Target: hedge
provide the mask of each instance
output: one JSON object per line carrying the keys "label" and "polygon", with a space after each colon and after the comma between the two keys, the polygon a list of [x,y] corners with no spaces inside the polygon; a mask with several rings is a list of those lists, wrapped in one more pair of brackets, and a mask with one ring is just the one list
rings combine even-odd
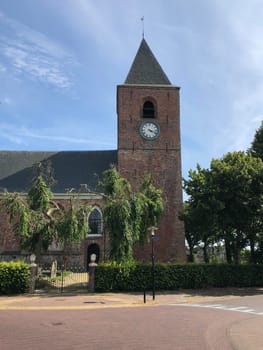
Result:
{"label": "hedge", "polygon": [[0,262],[0,294],[13,294],[24,293],[28,291],[30,278],[30,266],[23,262]]}
{"label": "hedge", "polygon": [[[183,264],[159,263],[155,265],[155,282],[156,290],[196,289],[214,287],[263,287],[263,265],[238,265],[216,264]],[[124,265],[116,264],[101,264],[96,267],[95,276],[95,290],[98,292],[121,291],[136,291],[151,290],[152,286],[152,269],[151,264],[141,263],[137,263]]]}

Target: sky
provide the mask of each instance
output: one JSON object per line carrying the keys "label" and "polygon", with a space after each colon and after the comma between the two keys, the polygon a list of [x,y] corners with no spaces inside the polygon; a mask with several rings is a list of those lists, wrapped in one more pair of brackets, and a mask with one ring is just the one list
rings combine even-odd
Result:
{"label": "sky", "polygon": [[180,87],[182,162],[183,177],[187,178],[189,169],[195,169],[198,162],[202,167],[208,168],[212,158],[220,158],[228,152],[248,149],[263,118],[263,0],[85,0],[0,0],[0,150],[109,150],[117,148],[116,86],[124,82],[142,39],[142,19],[144,15],[144,37],[172,84]]}

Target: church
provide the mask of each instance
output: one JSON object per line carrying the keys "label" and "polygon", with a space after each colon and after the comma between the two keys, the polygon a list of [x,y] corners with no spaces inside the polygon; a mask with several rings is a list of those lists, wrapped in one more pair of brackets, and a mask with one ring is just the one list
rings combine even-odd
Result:
{"label": "church", "polygon": [[[103,226],[103,195],[97,187],[98,180],[102,178],[102,173],[112,165],[116,166],[122,177],[127,178],[135,188],[145,174],[151,174],[155,186],[163,190],[164,213],[158,226],[156,246],[156,260],[164,262],[185,262],[185,243],[183,222],[178,217],[182,210],[181,146],[180,137],[180,88],[172,85],[143,37],[124,84],[117,85],[117,116],[118,134],[117,150],[95,151],[60,151],[56,152],[34,151],[0,151],[0,195],[7,191],[11,192],[28,193],[33,175],[34,164],[48,160],[53,168],[56,183],[52,188],[55,201],[68,201],[70,191],[78,191],[81,199],[92,206],[92,210],[87,217],[89,228],[86,238],[80,243],[69,248],[55,246],[50,246],[45,258],[51,261],[66,256],[73,261],[88,266],[90,254],[95,253],[98,261],[104,261],[107,257],[108,238]],[[6,216],[1,213],[0,220],[0,260],[8,260],[25,258],[28,253],[20,250],[19,243],[13,232]],[[136,258],[146,261],[150,260],[150,246],[142,248],[136,247],[134,253]]]}

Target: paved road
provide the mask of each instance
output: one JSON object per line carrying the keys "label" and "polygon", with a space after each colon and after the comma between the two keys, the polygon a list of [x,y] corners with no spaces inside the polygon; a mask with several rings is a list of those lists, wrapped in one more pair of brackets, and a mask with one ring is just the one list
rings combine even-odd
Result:
{"label": "paved road", "polygon": [[263,296],[248,296],[244,297],[230,300],[222,300],[218,302],[210,302],[192,303],[191,306],[194,307],[201,307],[219,309],[231,311],[241,312],[245,313],[258,315],[263,316]]}
{"label": "paved road", "polygon": [[[18,297],[10,298],[0,298],[0,350],[7,350],[45,350],[79,350],[83,349],[94,350],[114,349],[137,350],[151,349],[196,350],[256,350],[263,349],[263,317],[261,313],[263,301],[263,296],[225,297],[216,297],[202,303],[193,296],[190,303],[182,303],[185,299],[183,295],[157,296],[161,303],[142,305],[141,296],[125,295],[95,296]],[[239,311],[243,308],[252,309],[256,313]]]}
{"label": "paved road", "polygon": [[232,326],[248,319],[248,316],[241,313],[231,313],[226,311],[210,309],[203,309],[201,313],[199,308],[160,306],[156,307],[113,308],[77,310],[43,311],[32,310],[6,311],[1,311],[0,350],[13,350],[17,349],[26,350],[36,349],[41,350],[53,349],[60,350],[75,350],[79,349],[100,350],[112,349],[116,350],[145,349],[198,350],[213,349],[232,350],[233,341],[227,332]]}

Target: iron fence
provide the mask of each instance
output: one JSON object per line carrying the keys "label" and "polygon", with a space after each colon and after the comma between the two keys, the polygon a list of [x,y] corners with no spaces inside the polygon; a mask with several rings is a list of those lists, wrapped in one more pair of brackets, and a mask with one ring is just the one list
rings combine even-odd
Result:
{"label": "iron fence", "polygon": [[65,292],[70,292],[83,291],[88,289],[88,274],[87,270],[83,266],[77,265],[60,265],[60,266],[53,262],[51,265],[45,264],[39,266],[38,270],[38,274],[36,284],[36,289],[43,289],[47,291],[54,291],[62,293]]}

